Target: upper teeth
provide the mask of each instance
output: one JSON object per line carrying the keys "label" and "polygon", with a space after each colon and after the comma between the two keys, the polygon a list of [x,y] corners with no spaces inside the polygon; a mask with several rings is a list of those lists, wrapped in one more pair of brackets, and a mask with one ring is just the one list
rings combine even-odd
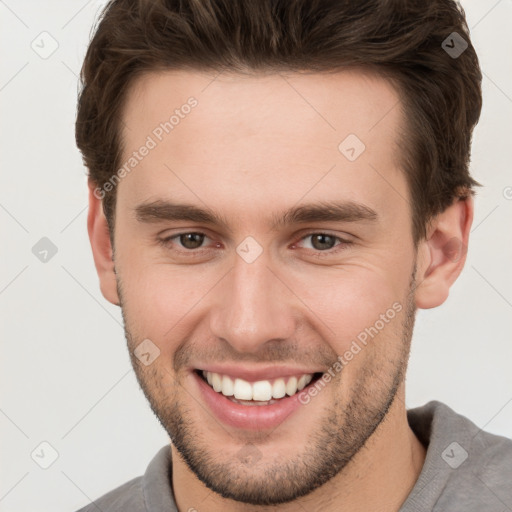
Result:
{"label": "upper teeth", "polygon": [[304,374],[298,378],[294,376],[287,378],[279,378],[273,381],[263,380],[251,383],[242,379],[238,378],[233,379],[226,375],[222,375],[217,373],[203,371],[202,373],[214,390],[221,393],[226,396],[234,396],[236,399],[245,400],[270,401],[272,398],[276,399],[284,397],[286,394],[290,396],[303,389],[313,379],[313,374]]}

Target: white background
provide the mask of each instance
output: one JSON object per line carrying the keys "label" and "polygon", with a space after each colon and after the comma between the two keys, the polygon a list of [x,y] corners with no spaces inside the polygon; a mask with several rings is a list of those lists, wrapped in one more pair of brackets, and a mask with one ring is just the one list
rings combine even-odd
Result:
{"label": "white background", "polygon": [[[77,79],[95,17],[104,1],[0,1],[1,68],[0,72],[1,146],[0,220],[2,232],[0,280],[0,301],[2,325],[0,427],[1,444],[0,511],[73,511],[128,480],[143,473],[152,456],[169,440],[139,390],[127,353],[119,309],[109,304],[100,293],[86,230],[87,203],[86,174],[74,138]],[[442,401],[489,432],[512,437],[512,202],[503,191],[512,186],[512,30],[512,0],[462,1],[484,74],[484,106],[481,120],[474,134],[472,173],[485,186],[479,190],[466,267],[443,307],[418,313],[408,377],[407,407],[415,407],[433,399]],[[43,440],[49,442],[60,455],[48,469],[41,469],[30,456]],[[32,50],[31,43],[43,31],[48,31],[60,46],[49,58],[43,59]],[[47,264],[38,261],[31,249],[45,235],[58,247],[58,252]]]}

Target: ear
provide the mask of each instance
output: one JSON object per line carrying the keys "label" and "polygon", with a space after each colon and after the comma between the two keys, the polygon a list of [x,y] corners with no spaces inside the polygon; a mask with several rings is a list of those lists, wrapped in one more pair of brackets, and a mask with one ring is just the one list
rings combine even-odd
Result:
{"label": "ear", "polygon": [[117,289],[117,285],[113,257],[113,251],[109,234],[109,229],[107,221],[102,208],[102,201],[95,194],[95,184],[89,179],[89,207],[87,224],[89,237],[92,249],[95,266],[100,280],[100,288],[103,295],[108,301],[115,305],[120,305]]}
{"label": "ear", "polygon": [[472,224],[474,208],[473,198],[470,196],[463,199],[456,199],[454,203],[436,217],[429,226],[426,240],[420,241],[418,249],[418,267],[416,278],[418,283],[415,292],[415,303],[418,308],[427,309],[436,307],[444,303],[448,296],[450,287],[455,281],[463,269],[466,259],[470,229]]}

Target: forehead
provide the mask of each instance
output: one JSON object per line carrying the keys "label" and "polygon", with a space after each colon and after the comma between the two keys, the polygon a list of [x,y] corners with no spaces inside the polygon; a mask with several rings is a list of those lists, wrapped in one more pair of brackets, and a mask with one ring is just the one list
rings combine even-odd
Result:
{"label": "forehead", "polygon": [[123,112],[122,136],[124,144],[123,164],[143,146],[151,147],[119,185],[120,196],[131,203],[168,194],[175,199],[208,203],[208,198],[217,197],[219,202],[235,207],[249,204],[267,208],[274,200],[281,202],[285,194],[292,204],[308,194],[308,199],[321,198],[330,199],[340,194],[346,199],[372,201],[377,208],[383,200],[383,194],[389,197],[390,185],[400,195],[407,195],[404,180],[398,167],[397,135],[403,124],[399,98],[391,82],[359,69],[327,74],[272,73],[253,75],[203,73],[188,71],[153,72],[140,77],[130,88]]}

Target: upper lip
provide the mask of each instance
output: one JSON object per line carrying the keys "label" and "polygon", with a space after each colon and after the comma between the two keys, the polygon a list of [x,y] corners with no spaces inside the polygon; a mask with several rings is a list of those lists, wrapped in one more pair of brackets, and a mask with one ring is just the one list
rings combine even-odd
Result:
{"label": "upper lip", "polygon": [[229,376],[233,378],[239,378],[250,382],[254,382],[262,380],[269,380],[284,377],[299,376],[305,374],[323,373],[323,369],[312,369],[297,367],[286,366],[248,367],[244,367],[239,364],[223,365],[217,364],[206,364],[194,368],[194,370],[203,370]]}

